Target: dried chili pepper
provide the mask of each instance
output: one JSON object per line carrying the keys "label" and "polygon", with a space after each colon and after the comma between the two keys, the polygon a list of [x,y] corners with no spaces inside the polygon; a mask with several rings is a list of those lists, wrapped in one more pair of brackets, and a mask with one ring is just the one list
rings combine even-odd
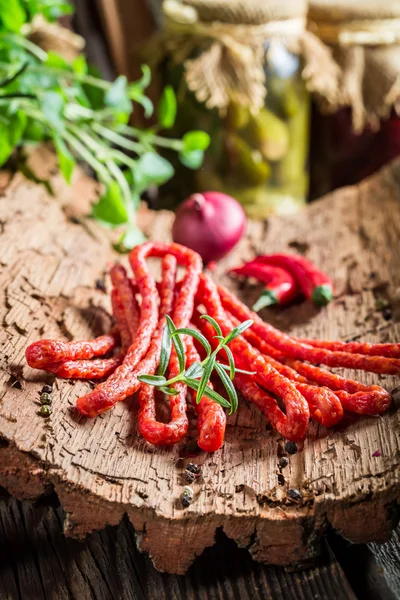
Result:
{"label": "dried chili pepper", "polygon": [[26,349],[25,353],[27,362],[32,368],[41,369],[47,364],[69,360],[86,359],[90,359],[97,356],[102,356],[115,348],[118,342],[118,337],[117,333],[112,332],[88,341],[77,341],[67,342],[55,340],[42,339],[29,345]]}
{"label": "dried chili pepper", "polygon": [[297,283],[293,276],[287,270],[277,267],[253,261],[249,261],[244,265],[230,270],[228,274],[242,275],[246,277],[253,277],[263,283],[267,284],[263,292],[257,301],[253,306],[253,310],[257,312],[263,308],[274,304],[285,305],[292,301],[296,296],[299,290]]}
{"label": "dried chili pepper", "polygon": [[314,364],[325,364],[332,367],[345,367],[353,369],[358,369],[381,374],[400,374],[400,360],[389,358],[373,356],[368,356],[343,352],[335,352],[310,346],[299,342],[265,322],[225,288],[219,287],[218,290],[224,307],[240,320],[251,319],[255,320],[252,326],[253,331],[260,337],[280,351],[288,358],[297,358],[308,361]]}
{"label": "dried chili pepper", "polygon": [[331,279],[303,256],[283,254],[268,255],[258,256],[254,261],[262,264],[266,264],[282,268],[290,272],[296,280],[305,296],[318,306],[325,306],[333,297],[333,285]]}
{"label": "dried chili pepper", "polygon": [[327,341],[311,339],[294,338],[298,341],[310,345],[314,347],[327,349],[333,351],[341,351],[372,356],[379,356],[391,358],[400,358],[400,343],[376,343],[354,342],[332,341]]}
{"label": "dried chili pepper", "polygon": [[[262,355],[243,339],[237,338],[231,342],[231,347],[239,367],[248,370],[255,371],[254,379],[269,391],[281,398],[286,407],[286,414],[278,407],[279,411],[275,426],[282,435],[289,439],[301,439],[305,434],[309,418],[309,408],[305,399],[289,380],[281,375],[270,365],[266,362]],[[230,321],[222,307],[216,286],[206,274],[200,276],[198,293],[200,302],[206,306],[208,313],[216,319],[226,336],[232,328]]]}

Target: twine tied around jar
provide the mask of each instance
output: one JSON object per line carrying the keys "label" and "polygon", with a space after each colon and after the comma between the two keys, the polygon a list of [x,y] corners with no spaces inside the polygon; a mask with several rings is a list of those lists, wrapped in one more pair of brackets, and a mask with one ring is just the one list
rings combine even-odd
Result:
{"label": "twine tied around jar", "polygon": [[[265,52],[265,42],[273,38],[282,40],[291,52],[302,55],[304,60],[303,77],[309,90],[325,95],[332,101],[336,99],[339,70],[332,60],[329,50],[311,33],[306,30],[306,16],[295,11],[294,16],[286,15],[282,18],[276,17],[262,22],[252,22],[246,12],[264,3],[261,12],[269,2],[253,1],[248,4],[241,2],[216,2],[214,8],[220,18],[208,21],[200,18],[198,9],[202,9],[204,0],[191,0],[187,4],[174,0],[164,0],[163,7],[165,18],[164,31],[153,46],[156,51],[156,63],[167,53],[175,64],[184,64],[186,85],[208,109],[218,109],[220,114],[224,115],[230,102],[238,103],[257,113],[264,104],[266,92],[266,77],[264,68]],[[229,11],[230,22],[224,21],[223,11]],[[208,11],[213,2],[207,2]],[[232,23],[233,11],[235,17]]]}
{"label": "twine tied around jar", "polygon": [[342,72],[336,103],[326,98],[319,98],[321,107],[325,112],[335,112],[340,106],[351,106],[354,132],[360,133],[367,124],[374,130],[380,128],[380,120],[388,118],[393,108],[400,115],[400,2],[389,0],[381,0],[377,2],[370,0],[311,0],[309,12],[309,29],[332,48],[333,56]]}

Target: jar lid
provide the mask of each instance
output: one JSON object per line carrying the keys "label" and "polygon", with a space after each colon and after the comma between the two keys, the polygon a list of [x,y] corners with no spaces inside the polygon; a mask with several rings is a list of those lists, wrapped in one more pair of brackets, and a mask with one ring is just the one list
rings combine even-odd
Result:
{"label": "jar lid", "polygon": [[307,15],[307,4],[306,0],[182,0],[181,4],[194,8],[196,11],[199,19],[203,22],[217,22],[231,24],[258,25],[273,21],[303,17]]}
{"label": "jar lid", "polygon": [[341,22],[346,22],[354,20],[371,20],[396,18],[400,17],[400,0],[310,0],[309,7],[308,16],[311,21],[321,21],[334,23]]}

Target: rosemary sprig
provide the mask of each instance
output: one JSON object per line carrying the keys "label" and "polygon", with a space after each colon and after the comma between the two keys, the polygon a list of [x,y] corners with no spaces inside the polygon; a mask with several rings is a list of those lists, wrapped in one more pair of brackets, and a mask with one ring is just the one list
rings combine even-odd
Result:
{"label": "rosemary sprig", "polygon": [[[202,315],[212,326],[216,333],[215,338],[219,340],[219,344],[213,352],[210,344],[203,334],[196,330],[189,328],[176,328],[170,316],[166,317],[167,322],[163,334],[159,365],[156,376],[144,374],[137,377],[141,382],[158,387],[163,392],[169,395],[175,395],[179,393],[177,389],[172,386],[176,383],[182,382],[197,392],[196,400],[198,404],[202,397],[206,396],[226,408],[230,408],[230,414],[236,411],[238,404],[237,392],[232,382],[236,372],[251,375],[255,373],[236,368],[234,358],[228,344],[241,334],[252,325],[253,320],[247,320],[231,330],[227,336],[223,336],[219,325],[210,315]],[[206,357],[201,363],[197,362],[192,363],[186,370],[186,362],[183,342],[179,336],[189,335],[201,343],[206,352]],[[172,346],[173,345],[175,349],[179,363],[180,373],[173,378],[166,380],[165,373],[169,362]],[[229,401],[208,386],[211,376],[214,370],[219,377],[227,393]],[[217,360],[218,353],[222,350],[226,353],[229,365],[223,364]]]}

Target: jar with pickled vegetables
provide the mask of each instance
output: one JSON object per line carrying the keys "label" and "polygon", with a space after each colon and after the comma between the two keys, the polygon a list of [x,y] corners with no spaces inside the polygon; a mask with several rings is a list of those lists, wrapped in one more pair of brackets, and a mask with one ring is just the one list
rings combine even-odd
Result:
{"label": "jar with pickled vegetables", "polygon": [[331,49],[333,58],[340,69],[338,92],[331,102],[318,102],[313,115],[313,136],[311,150],[311,196],[317,197],[336,188],[357,183],[400,154],[400,2],[391,0],[310,0],[309,13],[309,28]]}
{"label": "jar with pickled vegetables", "polygon": [[183,173],[174,180],[183,186],[178,195],[183,199],[188,193],[211,190],[226,192],[240,201],[250,217],[265,218],[272,214],[292,214],[306,203],[308,188],[308,165],[310,102],[309,89],[326,95],[335,87],[337,71],[328,51],[313,34],[305,30],[307,4],[305,0],[249,0],[245,3],[234,0],[166,0],[163,5],[165,24],[163,44],[167,79],[174,86],[178,101],[178,122],[174,134],[182,135],[189,129],[201,129],[210,134],[211,140],[202,167],[193,173]]}

